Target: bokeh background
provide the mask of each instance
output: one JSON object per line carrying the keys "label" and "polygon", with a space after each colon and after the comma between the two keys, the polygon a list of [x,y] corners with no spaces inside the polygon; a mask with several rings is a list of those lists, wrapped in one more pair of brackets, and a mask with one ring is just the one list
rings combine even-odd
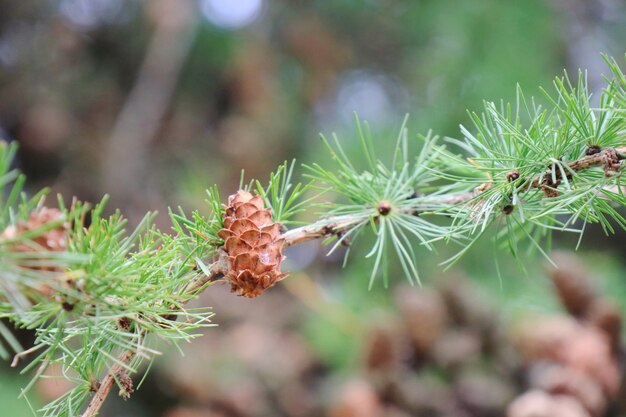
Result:
{"label": "bokeh background", "polygon": [[[408,112],[410,132],[459,137],[458,125],[468,122],[466,109],[479,110],[482,100],[513,100],[516,82],[541,101],[540,86],[550,90],[553,76],[586,68],[591,91],[600,91],[605,71],[601,51],[622,60],[626,43],[626,7],[621,0],[529,0],[518,2],[492,0],[27,0],[0,2],[0,137],[21,143],[16,165],[27,174],[31,191],[46,186],[69,201],[73,196],[92,202],[111,195],[110,210],[118,206],[133,224],[147,211],[158,210],[157,225],[168,229],[167,207],[207,210],[204,188],[217,183],[225,196],[236,189],[243,168],[247,178],[267,179],[269,172],[285,160],[325,162],[328,158],[317,134],[337,132],[348,152],[358,157],[353,112],[368,120],[383,154]],[[524,269],[500,253],[498,266],[490,244],[478,247],[455,268],[445,273],[436,265],[450,253],[422,254],[423,290],[406,286],[400,273],[387,290],[380,283],[367,291],[368,264],[360,260],[358,248],[349,267],[341,270],[341,256],[326,257],[323,248],[312,242],[288,253],[291,277],[259,299],[243,300],[230,295],[225,286],[213,286],[199,302],[214,307],[218,326],[180,352],[167,346],[138,392],[127,402],[111,397],[102,416],[224,417],[267,416],[497,416],[524,391],[546,380],[530,376],[531,361],[546,362],[533,348],[523,323],[552,323],[547,333],[582,339],[593,314],[572,309],[559,287],[559,274],[544,267],[542,258],[528,258]],[[576,278],[588,299],[603,300],[616,318],[626,300],[626,284],[623,279],[624,232],[609,239],[591,227],[576,257],[565,253],[555,255]],[[599,393],[571,416],[621,415],[615,402],[618,338],[613,330],[609,363],[591,364],[607,373],[581,391]],[[27,402],[15,398],[28,378],[3,365],[0,369],[0,402],[5,416],[31,416]],[[57,381],[40,383],[29,398],[34,408],[67,389]],[[581,348],[602,357],[602,342],[593,340]],[[555,245],[567,250],[575,245],[575,238],[562,237]],[[546,392],[571,389],[544,387]]]}

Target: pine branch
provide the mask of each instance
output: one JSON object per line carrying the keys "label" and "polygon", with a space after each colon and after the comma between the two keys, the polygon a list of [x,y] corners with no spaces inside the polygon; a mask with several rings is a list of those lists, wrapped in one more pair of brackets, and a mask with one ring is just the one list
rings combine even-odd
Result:
{"label": "pine branch", "polygon": [[96,384],[97,388],[85,411],[82,415],[82,417],[92,417],[97,415],[109,394],[109,393],[119,376],[126,372],[125,366],[128,366],[136,354],[134,351],[127,351],[117,359],[120,363],[114,364],[100,383]]}
{"label": "pine branch", "polygon": [[602,149],[598,148],[589,148],[588,151],[590,154],[577,160],[566,163],[566,171],[556,171],[548,170],[541,175],[532,179],[529,184],[529,188],[541,188],[550,185],[553,174],[558,182],[566,177],[571,178],[571,173],[576,173],[597,166],[602,166],[607,176],[616,174],[621,167],[619,161],[626,159],[626,146],[615,147],[617,148],[610,147]]}
{"label": "pine branch", "polygon": [[[346,216],[335,216],[326,218],[312,224],[289,230],[282,235],[286,247],[317,239],[323,239],[332,236],[340,236],[359,224],[352,218],[346,218]],[[621,147],[600,149],[595,153],[567,163],[567,172],[578,172],[598,166],[604,167],[607,172],[618,171],[621,167],[620,161],[626,159],[626,145]],[[460,205],[468,203],[482,192],[491,187],[492,183],[486,182],[479,185],[474,191],[442,196],[435,200],[442,205]],[[533,189],[541,189],[551,184],[552,171],[548,168],[543,174],[534,177],[525,183],[529,184],[521,187],[522,191]],[[416,214],[416,210],[412,207],[403,211],[408,214]],[[557,180],[561,179],[561,171],[555,171]]]}
{"label": "pine branch", "polygon": [[[129,350],[119,355],[117,363],[114,363],[106,375],[98,382],[93,385],[97,388],[82,416],[83,417],[91,417],[96,416],[104,403],[116,381],[120,380],[120,375],[126,375],[128,365],[136,355],[136,350]],[[197,275],[190,283],[189,287],[185,290],[182,298],[187,300],[191,297],[197,296],[207,285],[223,277],[222,269],[225,267],[219,263],[224,261],[222,257],[208,268],[207,273]],[[145,337],[144,333],[141,337]]]}
{"label": "pine branch", "polygon": [[[316,164],[307,167],[308,185],[291,184],[294,164],[282,164],[265,187],[256,180],[229,198],[227,207],[223,206],[216,186],[208,190],[211,213],[206,217],[196,211],[188,218],[182,210],[171,214],[173,234],[163,233],[150,226],[151,214],[132,233],[125,232],[125,222],[119,212],[105,219],[102,215],[105,200],[91,209],[77,202],[67,209],[59,200],[59,209],[45,210],[41,193],[30,200],[20,196],[24,179],[8,168],[16,148],[0,146],[0,194],[9,196],[0,202],[0,254],[4,262],[0,275],[0,318],[7,318],[19,326],[36,329],[36,345],[16,355],[16,359],[38,354],[24,370],[38,368],[33,383],[52,362],[63,366],[77,386],[42,410],[44,417],[75,416],[87,402],[83,417],[95,416],[115,383],[126,396],[133,390],[129,375],[153,352],[145,342],[152,333],[172,343],[193,338],[197,329],[209,326],[210,310],[186,310],[185,305],[216,281],[224,279],[239,296],[256,297],[286,276],[280,269],[283,248],[318,239],[332,244],[330,252],[368,232],[375,239],[366,257],[373,259],[370,287],[381,271],[386,285],[389,257],[393,255],[409,280],[419,283],[416,245],[432,250],[437,241],[462,242],[464,247],[449,262],[455,261],[490,228],[496,228],[495,239],[504,243],[513,256],[519,257],[522,243],[545,254],[543,244],[553,229],[581,233],[587,223],[599,223],[608,234],[618,227],[626,230],[626,219],[615,209],[626,206],[622,176],[626,149],[626,79],[613,60],[606,59],[614,75],[600,97],[600,108],[592,109],[583,76],[575,86],[566,77],[555,80],[556,98],[548,98],[554,108],[545,111],[518,91],[518,107],[486,103],[483,114],[471,114],[474,130],[462,127],[463,138],[441,140],[430,134],[419,138],[420,151],[411,151],[405,124],[400,130],[390,162],[378,158],[368,125],[357,120],[357,130],[365,161],[363,169],[346,156],[337,137],[325,141],[336,167],[332,170]],[[291,225],[293,216],[314,204],[322,210],[319,221],[285,231],[280,225]],[[335,193],[334,201],[317,204],[319,194],[307,199],[305,194],[314,188]],[[466,157],[452,152],[450,144],[466,151]],[[3,187],[14,182],[13,188],[4,194]],[[89,227],[84,226],[86,214],[92,219]]]}
{"label": "pine branch", "polygon": [[[286,247],[297,245],[308,241],[336,236],[340,237],[359,224],[354,219],[343,216],[336,216],[324,219],[309,225],[303,226],[289,230],[281,235]],[[581,158],[568,163],[568,172],[578,172],[598,166],[603,166],[607,171],[616,171],[620,169],[619,161],[626,159],[626,146],[615,148],[598,149],[596,153]],[[101,382],[87,409],[81,417],[91,417],[96,415],[105,399],[115,382],[117,374],[124,371],[124,366],[115,364]],[[207,274],[199,275],[191,284],[187,291],[188,295],[194,295],[209,283],[223,278],[226,262],[223,254],[211,266]],[[441,204],[447,204],[452,205],[465,204],[490,187],[490,183],[483,183],[473,191],[455,195],[443,196],[439,199]],[[552,175],[549,169],[541,175],[533,178],[529,182],[525,189],[536,188],[540,189],[548,184]],[[118,359],[127,365],[134,356],[134,352],[128,351]],[[381,205],[378,209],[379,215],[389,215],[388,211],[383,214],[385,207]],[[407,213],[415,216],[414,210]],[[556,174],[560,180],[560,170]]]}

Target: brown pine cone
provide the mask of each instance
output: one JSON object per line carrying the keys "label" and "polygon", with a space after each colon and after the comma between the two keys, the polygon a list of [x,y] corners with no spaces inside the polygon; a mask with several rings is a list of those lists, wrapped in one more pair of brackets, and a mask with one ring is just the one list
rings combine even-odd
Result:
{"label": "brown pine cone", "polygon": [[550,256],[556,261],[558,268],[551,268],[550,272],[551,278],[558,296],[565,309],[573,316],[577,318],[588,316],[594,303],[598,298],[598,293],[590,276],[577,258],[571,254],[564,252],[556,252]]}
{"label": "brown pine cone", "polygon": [[282,253],[284,241],[280,236],[280,224],[272,221],[271,209],[264,207],[263,199],[259,195],[254,196],[247,191],[239,190],[236,194],[229,196],[228,205],[223,214],[224,228],[220,230],[218,234],[225,242],[223,248],[228,257],[228,271],[222,271],[231,284],[231,291],[245,297],[252,298],[262,294],[264,290],[268,289],[287,275],[280,272],[280,265],[284,257]]}
{"label": "brown pine cone", "polygon": [[[19,222],[15,225],[10,225],[4,230],[0,236],[0,241],[4,241],[14,239],[22,234],[36,229],[50,223],[58,221],[63,219],[63,214],[60,210],[52,208],[43,207],[32,212],[27,220]],[[11,250],[17,252],[60,251],[66,250],[66,240],[68,235],[67,224],[63,223],[57,227],[46,231],[32,239],[33,244],[18,243],[13,245]],[[43,267],[34,269],[47,269]]]}

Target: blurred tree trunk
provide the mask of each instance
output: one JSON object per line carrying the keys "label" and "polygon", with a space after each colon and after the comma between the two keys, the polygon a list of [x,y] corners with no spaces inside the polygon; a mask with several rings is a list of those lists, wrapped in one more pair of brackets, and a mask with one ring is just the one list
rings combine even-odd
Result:
{"label": "blurred tree trunk", "polygon": [[143,62],[139,70],[134,87],[132,88],[112,130],[102,163],[102,188],[111,194],[113,207],[130,207],[131,221],[134,213],[144,212],[146,208],[139,202],[144,200],[153,185],[150,174],[157,171],[151,168],[150,143],[157,134],[174,92],[179,75],[193,42],[197,24],[193,2],[189,0],[160,0],[148,4],[145,9],[149,19],[154,23],[154,31]]}

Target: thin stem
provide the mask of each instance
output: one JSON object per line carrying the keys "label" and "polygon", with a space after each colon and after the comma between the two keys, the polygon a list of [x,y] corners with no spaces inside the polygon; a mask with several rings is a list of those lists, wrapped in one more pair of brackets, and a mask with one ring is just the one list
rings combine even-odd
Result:
{"label": "thin stem", "polygon": [[[287,231],[282,236],[285,241],[285,246],[291,246],[315,239],[327,237],[331,235],[339,235],[346,232],[359,223],[353,219],[346,219],[344,215],[335,218],[330,217],[318,222]],[[611,164],[626,159],[626,146],[614,148],[606,148],[593,155],[588,155],[568,163],[565,172],[578,172],[597,166],[604,166],[611,169]],[[446,205],[460,205],[466,203],[491,187],[493,183],[487,182],[480,185],[471,191],[454,194],[440,196],[432,201]],[[541,175],[536,176],[519,192],[524,192],[534,188],[541,188],[549,183],[553,175],[551,170],[547,170]],[[563,179],[561,171],[556,171],[554,175],[557,180]]]}
{"label": "thin stem", "polygon": [[[615,168],[612,166],[625,158],[626,150],[626,146],[622,146],[614,148],[608,147],[601,150],[597,153],[583,157],[579,159],[570,162],[565,165],[569,168],[564,171],[574,172],[578,172],[597,166],[604,166],[607,171]],[[553,173],[551,170],[547,170],[543,175],[534,177],[530,184],[530,188],[540,188],[547,184],[552,175],[558,180],[564,179],[563,176],[562,171],[558,170]]]}
{"label": "thin stem", "polygon": [[285,247],[296,245],[308,241],[316,239],[323,238],[333,235],[339,235],[351,229],[361,222],[352,218],[346,219],[345,216],[337,216],[339,217],[325,219],[312,224],[293,229],[286,232],[281,236],[285,243],[284,244]]}
{"label": "thin stem", "polygon": [[125,371],[124,365],[128,365],[135,356],[136,355],[135,351],[129,350],[119,357],[120,363],[113,364],[106,376],[102,380],[99,385],[86,410],[82,415],[82,417],[91,417],[96,416],[108,395],[116,380],[117,375]]}

